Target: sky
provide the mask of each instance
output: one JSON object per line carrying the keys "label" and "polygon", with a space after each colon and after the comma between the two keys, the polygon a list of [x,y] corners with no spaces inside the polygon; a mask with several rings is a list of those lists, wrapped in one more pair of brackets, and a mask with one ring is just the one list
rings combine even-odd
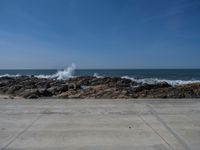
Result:
{"label": "sky", "polygon": [[200,0],[0,0],[0,69],[50,69],[56,68],[58,69],[65,68],[73,63],[79,68],[83,69],[94,68],[100,69],[107,68],[120,69],[135,68],[200,68]]}

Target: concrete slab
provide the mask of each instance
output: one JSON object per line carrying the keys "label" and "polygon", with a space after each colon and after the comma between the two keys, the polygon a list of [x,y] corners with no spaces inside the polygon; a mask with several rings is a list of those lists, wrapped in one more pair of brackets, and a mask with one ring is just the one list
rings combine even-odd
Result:
{"label": "concrete slab", "polygon": [[137,149],[135,150],[166,150],[170,149],[177,150],[182,150],[186,149],[193,150],[198,150],[200,146],[200,100],[196,99],[190,100],[84,100],[62,100],[47,99],[43,100],[0,100],[0,144],[1,150],[34,150],[60,150],[64,149],[99,150],[122,150],[120,149],[129,150]]}

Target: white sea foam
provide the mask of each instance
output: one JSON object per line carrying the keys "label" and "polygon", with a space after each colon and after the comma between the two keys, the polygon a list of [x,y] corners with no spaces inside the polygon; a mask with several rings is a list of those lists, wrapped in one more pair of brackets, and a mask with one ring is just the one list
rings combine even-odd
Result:
{"label": "white sea foam", "polygon": [[15,75],[5,74],[4,75],[0,75],[0,79],[2,77],[18,77],[22,75],[17,74]]}
{"label": "white sea foam", "polygon": [[189,84],[196,83],[200,83],[200,80],[170,80],[164,79],[150,78],[138,79],[131,77],[127,76],[123,76],[122,78],[129,79],[138,83],[140,83],[145,84],[143,83],[151,84],[155,84],[163,82],[167,82],[169,84],[173,86],[180,85]]}
{"label": "white sea foam", "polygon": [[[76,68],[75,64],[72,64],[71,66],[63,70],[57,71],[57,73],[50,75],[35,75],[35,77],[40,78],[45,78],[54,79],[63,80],[68,79],[74,77],[73,75]],[[5,75],[0,75],[0,77],[18,77],[23,76],[18,74],[17,75],[3,74]],[[28,76],[30,76],[29,74]]]}
{"label": "white sea foam", "polygon": [[[162,82],[166,82],[171,85],[173,86],[180,85],[196,83],[200,83],[200,80],[173,80],[165,79],[149,78],[140,79],[136,78],[127,76],[123,76],[122,78],[130,79],[138,83],[156,84]],[[42,78],[47,78],[51,79],[64,80],[75,77],[74,74],[74,72],[76,68],[75,64],[72,64],[71,66],[61,71],[57,71],[57,73],[50,75],[35,75],[35,77]],[[17,75],[3,74],[5,75],[0,75],[0,77],[19,77],[23,75],[15,74]],[[98,78],[102,78],[105,76],[101,76],[97,73],[93,73],[95,74],[93,76]]]}
{"label": "white sea foam", "polygon": [[97,78],[102,78],[104,76],[100,76],[97,72],[96,74],[95,72],[93,76]]}
{"label": "white sea foam", "polygon": [[74,77],[73,75],[76,68],[75,64],[72,64],[71,66],[61,71],[59,71],[56,73],[52,75],[39,75],[35,77],[42,78],[48,78],[53,79],[64,80]]}

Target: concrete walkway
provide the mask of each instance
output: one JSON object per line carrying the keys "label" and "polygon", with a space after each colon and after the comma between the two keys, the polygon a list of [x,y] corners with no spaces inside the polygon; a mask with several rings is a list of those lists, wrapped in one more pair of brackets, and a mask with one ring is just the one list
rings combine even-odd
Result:
{"label": "concrete walkway", "polygon": [[0,146],[1,150],[135,150],[199,150],[200,148],[200,100],[49,100],[0,100]]}

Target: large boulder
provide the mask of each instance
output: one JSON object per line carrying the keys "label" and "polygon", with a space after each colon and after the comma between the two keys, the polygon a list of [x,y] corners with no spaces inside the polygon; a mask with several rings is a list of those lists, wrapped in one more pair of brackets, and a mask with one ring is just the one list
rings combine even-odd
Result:
{"label": "large boulder", "polygon": [[137,86],[134,88],[134,92],[140,92],[146,90],[158,89],[163,88],[168,88],[173,87],[171,85],[166,82],[160,82],[162,83],[153,84],[149,84],[145,83],[140,85],[141,86]]}
{"label": "large boulder", "polygon": [[14,86],[10,86],[6,92],[6,94],[14,94],[22,88],[22,86],[20,85],[12,85]]}
{"label": "large boulder", "polygon": [[40,96],[40,91],[39,93],[38,89],[27,89],[25,90],[19,95],[25,98],[39,98]]}

